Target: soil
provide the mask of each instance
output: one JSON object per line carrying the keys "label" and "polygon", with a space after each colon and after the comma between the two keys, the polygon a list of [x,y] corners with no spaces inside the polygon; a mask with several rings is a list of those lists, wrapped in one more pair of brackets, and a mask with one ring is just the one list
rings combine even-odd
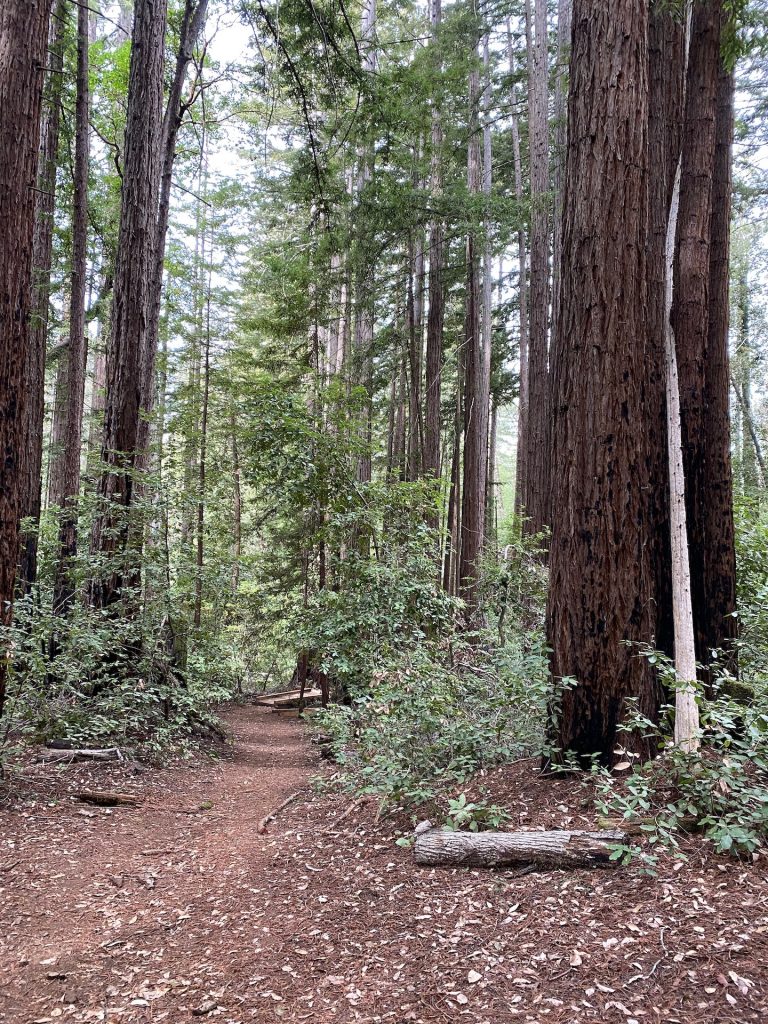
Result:
{"label": "soil", "polygon": [[[0,806],[0,1022],[93,1021],[179,1024],[209,1019],[232,1024],[251,1022],[527,1022],[623,1024],[743,1024],[768,1021],[768,884],[763,856],[748,863],[713,856],[703,844],[689,843],[687,864],[667,860],[653,879],[633,867],[593,871],[529,873],[418,869],[409,851],[394,845],[398,822],[376,818],[375,804],[312,789],[311,777],[330,773],[297,720],[248,705],[224,712],[233,742],[223,755],[138,773],[126,765],[28,765]],[[530,762],[491,773],[479,781],[486,794],[513,811],[513,824],[588,827],[596,823],[578,781],[542,779]],[[105,808],[79,803],[71,794],[90,787],[142,795],[141,806]],[[261,820],[297,791],[299,795],[260,833]]]}

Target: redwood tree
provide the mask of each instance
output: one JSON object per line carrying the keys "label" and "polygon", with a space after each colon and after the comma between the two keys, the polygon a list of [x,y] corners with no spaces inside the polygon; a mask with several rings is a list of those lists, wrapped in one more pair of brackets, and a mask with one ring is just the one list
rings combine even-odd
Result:
{"label": "redwood tree", "polygon": [[563,694],[557,743],[586,759],[596,754],[605,764],[611,761],[626,698],[637,696],[641,711],[653,715],[658,697],[652,667],[624,642],[649,640],[652,632],[652,577],[646,540],[645,501],[647,466],[642,385],[645,373],[648,188],[648,4],[641,0],[618,0],[609,6],[574,0],[568,119],[568,146],[563,207],[563,260],[561,270],[561,305],[557,331],[553,437],[551,577],[547,619],[553,677],[578,680]]}
{"label": "redwood tree", "polygon": [[[153,271],[157,230],[163,110],[163,65],[166,18],[166,0],[136,0],[129,79],[122,198],[111,319],[112,336],[108,351],[107,376],[102,457],[105,465],[100,484],[100,495],[116,514],[105,512],[95,526],[93,547],[106,557],[124,551],[128,537],[126,510],[131,507],[134,490],[133,472],[136,461],[140,427],[142,364],[151,312]],[[107,578],[96,581],[91,591],[94,605],[107,608],[121,596],[123,573],[117,569]]]}
{"label": "redwood tree", "polygon": [[[32,307],[32,266],[36,176],[40,138],[41,106],[51,0],[4,0],[0,7],[0,626],[10,626],[19,544],[19,519],[22,497],[20,454],[30,440],[24,434],[26,401],[24,374],[30,342],[30,315]],[[8,653],[7,649],[0,657],[0,713],[4,703]]]}

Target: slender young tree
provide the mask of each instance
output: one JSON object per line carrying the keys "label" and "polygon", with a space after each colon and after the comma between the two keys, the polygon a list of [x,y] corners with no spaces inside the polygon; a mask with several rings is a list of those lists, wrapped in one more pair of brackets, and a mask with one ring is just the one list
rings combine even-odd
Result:
{"label": "slender young tree", "polygon": [[[441,455],[440,448],[444,310],[444,227],[441,213],[437,213],[432,219],[429,229],[429,274],[428,289],[429,305],[427,322],[423,466],[425,477],[438,478],[441,471]],[[442,191],[443,131],[440,104],[436,103],[431,114],[431,150],[430,191],[433,204],[439,203]],[[435,73],[439,77],[441,72],[440,49],[440,30],[442,14],[441,0],[430,0],[431,45],[433,49]],[[437,526],[437,512],[429,520],[433,526]]]}
{"label": "slender young tree", "polygon": [[652,580],[644,512],[647,472],[642,384],[645,375],[647,218],[648,214],[648,5],[642,0],[618,0],[608,8],[583,0],[574,0],[573,18],[561,277],[561,305],[556,342],[557,386],[554,397],[552,534],[547,625],[553,678],[579,681],[562,693],[557,745],[586,759],[596,756],[604,763],[611,763],[626,698],[635,696],[643,713],[655,715],[659,697],[652,667],[625,645],[625,641],[649,641],[652,631]]}
{"label": "slender young tree", "polygon": [[[0,7],[0,399],[0,615],[0,626],[10,626],[19,549],[19,517],[22,509],[23,480],[20,454],[31,440],[24,434],[27,426],[24,375],[29,353],[35,202],[34,184],[38,167],[45,60],[51,0],[5,0]],[[10,650],[0,652],[0,715],[3,711]]]}
{"label": "slender young tree", "polygon": [[85,6],[79,6],[77,17],[77,75],[73,206],[72,225],[72,266],[70,288],[70,301],[66,411],[62,458],[62,511],[59,536],[59,553],[53,607],[56,614],[65,614],[74,596],[74,587],[69,569],[77,547],[77,498],[79,493],[83,414],[87,352],[85,299],[86,295],[88,221],[89,121],[89,12]]}

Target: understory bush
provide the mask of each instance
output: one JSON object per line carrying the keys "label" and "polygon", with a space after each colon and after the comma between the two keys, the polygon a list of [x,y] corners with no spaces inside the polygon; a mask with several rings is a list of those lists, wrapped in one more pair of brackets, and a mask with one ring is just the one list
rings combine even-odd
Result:
{"label": "understory bush", "polygon": [[[699,752],[686,752],[673,744],[674,706],[665,707],[658,725],[634,711],[624,729],[639,732],[656,740],[661,753],[654,759],[641,764],[629,751],[618,766],[620,777],[600,768],[594,768],[598,786],[597,805],[600,811],[637,824],[649,847],[629,844],[617,847],[613,856],[628,861],[638,856],[650,868],[658,861],[654,848],[668,849],[681,858],[680,837],[687,832],[698,832],[713,844],[716,851],[747,855],[762,847],[768,838],[768,715],[762,707],[739,704],[726,695],[729,678],[718,682],[713,699],[697,694],[701,728],[701,746]],[[674,680],[674,669],[664,660],[663,669],[667,681]]]}
{"label": "understory bush", "polygon": [[519,647],[504,649],[503,656],[493,660],[487,648],[431,644],[413,651],[378,671],[368,691],[356,697],[349,706],[330,707],[319,719],[319,726],[333,737],[333,749],[347,787],[379,796],[385,808],[411,808],[441,798],[480,769],[509,761],[535,750],[540,743],[546,712],[546,662],[541,651],[525,652]]}

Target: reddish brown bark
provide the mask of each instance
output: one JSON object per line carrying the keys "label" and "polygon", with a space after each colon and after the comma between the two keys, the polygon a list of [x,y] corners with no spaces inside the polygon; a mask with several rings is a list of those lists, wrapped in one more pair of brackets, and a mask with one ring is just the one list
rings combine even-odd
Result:
{"label": "reddish brown bark", "polygon": [[56,174],[63,81],[62,69],[65,32],[68,21],[68,6],[66,0],[58,0],[50,23],[48,57],[48,65],[51,69],[45,87],[37,188],[35,195],[35,222],[33,248],[33,310],[30,329],[30,342],[25,363],[24,384],[27,400],[23,432],[29,441],[20,452],[22,480],[21,516],[32,520],[32,528],[23,534],[18,575],[18,589],[24,593],[34,583],[37,573],[38,525],[41,508],[41,485],[45,388],[45,366],[51,285],[51,264],[56,185]]}
{"label": "reddish brown bark", "polygon": [[617,0],[609,7],[578,0],[574,3],[565,190],[563,208],[563,257],[556,357],[558,369],[554,408],[553,519],[547,623],[553,677],[579,680],[563,694],[557,743],[586,759],[596,755],[606,764],[613,759],[617,726],[624,716],[626,698],[637,697],[642,712],[655,714],[658,697],[652,669],[625,641],[649,641],[652,631],[652,580],[645,519],[646,458],[642,383],[645,373],[648,182],[648,5],[642,0]]}
{"label": "reddish brown bark", "polygon": [[669,470],[668,466],[665,387],[665,298],[667,225],[674,181],[679,159],[682,127],[685,55],[685,26],[671,11],[652,12],[649,29],[649,161],[653,172],[650,179],[648,282],[648,365],[645,398],[648,433],[649,485],[649,521],[653,526],[649,533],[654,573],[655,646],[670,657],[674,657],[669,500]]}
{"label": "reddish brown bark", "polygon": [[707,473],[706,424],[709,414],[706,404],[706,369],[709,326],[712,191],[716,138],[716,104],[720,43],[720,2],[693,5],[682,145],[682,164],[672,320],[675,332],[680,392],[682,437],[691,584],[696,653],[697,661],[708,662],[711,637],[707,634],[706,522],[709,499]]}
{"label": "reddish brown bark", "polygon": [[526,0],[526,17],[529,48],[529,120],[531,191],[530,265],[530,305],[526,439],[527,451],[524,479],[525,491],[522,497],[525,517],[525,533],[538,534],[549,525],[550,485],[550,384],[548,376],[549,262],[549,218],[547,16],[545,0],[535,0],[535,32],[532,37],[531,0]]}
{"label": "reddish brown bark", "polygon": [[701,629],[709,648],[723,648],[726,653],[726,663],[731,672],[737,672],[737,657],[733,642],[738,636],[736,609],[736,566],[730,437],[729,392],[730,373],[728,349],[729,319],[729,263],[732,175],[731,150],[734,126],[734,74],[726,70],[721,60],[719,66],[716,96],[716,124],[712,203],[709,279],[709,312],[704,405],[706,410],[705,423],[706,467],[705,493],[707,497],[703,532],[705,565],[705,604],[701,611]]}
{"label": "reddish brown bark", "polygon": [[[0,626],[11,624],[15,581],[19,550],[19,519],[23,495],[23,480],[20,453],[27,445],[26,395],[23,384],[30,343],[30,316],[32,308],[32,271],[36,173],[38,165],[43,81],[51,0],[3,0],[0,10]],[[10,650],[0,651],[0,714],[4,706],[6,674]]]}
{"label": "reddish brown bark", "polygon": [[[125,550],[128,539],[127,509],[131,507],[134,489],[133,470],[136,462],[141,402],[142,362],[151,307],[151,287],[156,242],[162,129],[163,65],[166,12],[166,0],[136,0],[126,126],[123,188],[111,317],[112,337],[108,352],[103,451],[102,458],[107,467],[101,478],[100,495],[116,513],[103,513],[94,530],[94,548],[107,558]],[[124,572],[117,566],[108,577],[94,582],[91,599],[96,607],[107,607],[119,599],[124,583]]]}

